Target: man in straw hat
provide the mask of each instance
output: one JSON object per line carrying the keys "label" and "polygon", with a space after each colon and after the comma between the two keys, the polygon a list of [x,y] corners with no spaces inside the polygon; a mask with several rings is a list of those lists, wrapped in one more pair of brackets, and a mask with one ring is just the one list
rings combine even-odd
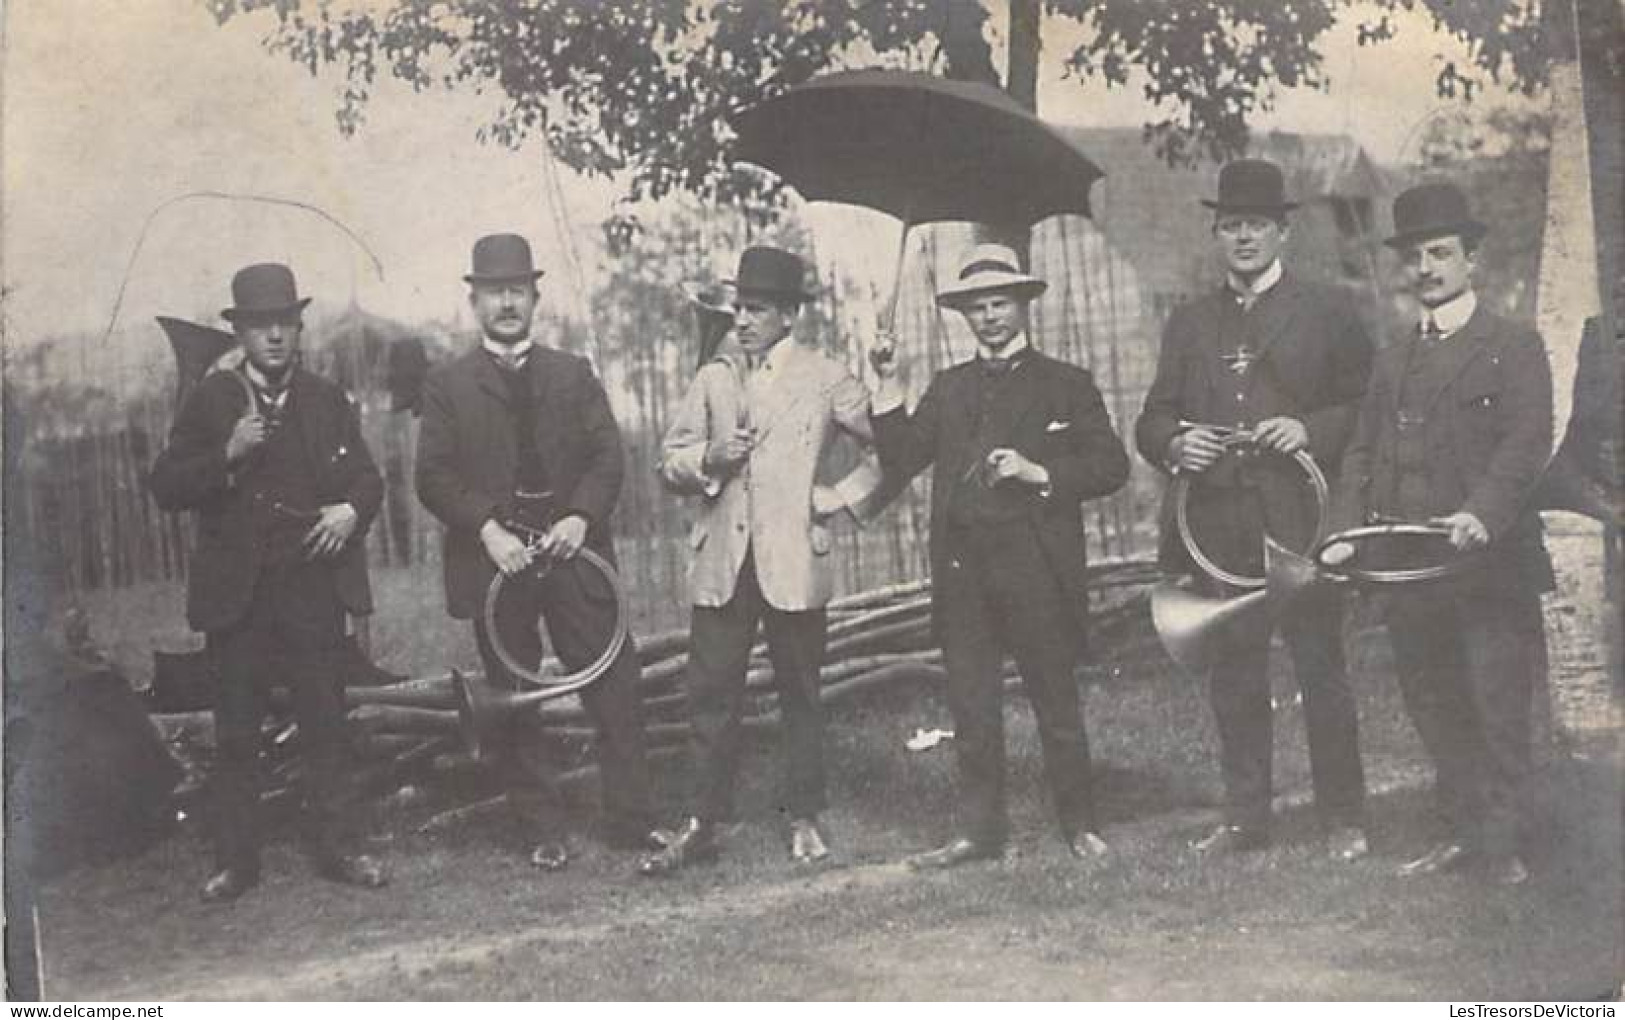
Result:
{"label": "man in straw hat", "polygon": [[[149,486],[162,509],[197,511],[201,522],[188,580],[188,621],[205,636],[218,683],[214,709],[217,743],[212,822],[216,870],[200,891],[205,901],[231,901],[256,884],[260,878],[259,780],[260,728],[273,682],[287,683],[299,725],[309,826],[305,845],[320,876],[365,888],[385,885],[387,876],[379,861],[344,850],[341,774],[346,750],[341,675],[345,611],[364,616],[372,610],[363,537],[381,502],[382,480],[360,433],[356,408],[342,390],[298,365],[305,298],[299,298],[293,273],[281,264],[258,264],[237,272],[231,285],[234,304],[224,312],[245,352],[241,369],[211,373],[196,386],[179,412],[167,445],[154,464]],[[274,676],[268,667],[273,660],[283,666]]]}
{"label": "man in straw hat", "polygon": [[[1381,352],[1343,466],[1333,520],[1339,528],[1358,525],[1373,515],[1445,525],[1452,548],[1475,555],[1467,572],[1430,585],[1400,587],[1386,595],[1384,608],[1402,695],[1436,771],[1436,793],[1445,833],[1423,855],[1402,866],[1403,875],[1428,875],[1474,862],[1494,882],[1517,885],[1529,877],[1517,849],[1520,800],[1530,767],[1532,697],[1544,682],[1545,636],[1539,596],[1554,582],[1532,498],[1551,450],[1552,390],[1546,351],[1535,331],[1491,313],[1473,289],[1478,246],[1487,228],[1471,215],[1464,193],[1448,182],[1429,182],[1403,192],[1394,203],[1395,233],[1386,243],[1399,253],[1419,309],[1418,325]],[[1355,554],[1351,546],[1332,546],[1326,558],[1335,561]]]}
{"label": "man in straw hat", "polygon": [[872,421],[886,475],[906,480],[934,463],[930,540],[934,624],[944,652],[960,779],[957,838],[908,860],[915,870],[939,869],[1001,856],[1008,836],[1004,787],[1003,662],[1013,653],[1037,719],[1047,779],[1063,839],[1073,856],[1090,861],[1104,854],[1092,790],[1089,752],[1074,669],[1085,647],[1087,615],[1086,556],[1079,504],[1119,490],[1128,476],[1128,460],[1090,373],[1036,351],[1028,337],[1028,305],[1047,285],[1022,271],[1014,250],[986,243],[969,250],[958,278],[937,294],[938,303],[962,314],[978,341],[977,357],[937,373],[911,415],[905,408],[891,337],[882,335],[870,355],[878,378]]}
{"label": "man in straw hat", "polygon": [[830,485],[818,482],[820,464],[831,443],[843,432],[869,445],[868,395],[842,364],[791,335],[802,305],[809,299],[802,260],[791,251],[754,246],[741,253],[736,280],[735,329],[697,375],[665,436],[660,474],[672,491],[698,497],[688,581],[692,618],[687,690],[699,776],[692,815],[659,852],[644,858],[643,873],[662,875],[718,855],[717,824],[732,817],[734,784],[744,739],[742,717],[750,651],[759,627],[765,635],[784,732],[784,811],[788,815],[790,855],[796,863],[813,864],[828,857],[828,836],[818,819],[826,804],[823,719],[819,693],[825,647],[827,603],[832,595],[831,529],[839,515],[855,515],[880,479],[871,455]]}
{"label": "man in straw hat", "polygon": [[[1318,508],[1310,505],[1301,469],[1286,458],[1306,449],[1329,478],[1333,477],[1369,374],[1373,348],[1350,300],[1331,287],[1308,283],[1283,270],[1281,258],[1289,239],[1288,214],[1297,204],[1287,200],[1280,168],[1264,160],[1246,159],[1226,164],[1219,174],[1218,198],[1201,202],[1213,211],[1212,236],[1225,276],[1220,288],[1175,309],[1165,326],[1157,369],[1136,428],[1137,448],[1158,470],[1190,477],[1189,518],[1193,540],[1223,571],[1246,576],[1262,576],[1264,535],[1302,551],[1313,538]],[[1343,656],[1341,595],[1333,588],[1307,594],[1280,623],[1303,702],[1316,806],[1331,855],[1349,861],[1369,852],[1364,825],[1365,786],[1358,745],[1357,716]],[[1211,673],[1209,694],[1217,724],[1225,798],[1223,822],[1192,845],[1203,853],[1255,850],[1268,844],[1271,822],[1273,719],[1269,673],[1270,628],[1252,627],[1225,636],[1225,647]],[[1172,499],[1164,504],[1159,561],[1170,573],[1191,574],[1202,593],[1219,599],[1239,592],[1197,568],[1176,526]],[[1219,428],[1251,431],[1257,447],[1226,457]],[[1258,449],[1283,456],[1254,456]]]}
{"label": "man in straw hat", "polygon": [[[566,669],[578,670],[604,652],[616,627],[616,600],[600,575],[575,558],[584,546],[613,562],[611,516],[623,481],[623,443],[603,388],[586,359],[533,343],[531,332],[540,276],[527,241],[516,234],[482,236],[473,246],[469,301],[483,332],[482,343],[430,373],[424,385],[416,487],[424,506],[445,525],[443,564],[447,609],[454,619],[469,619],[488,681],[517,689],[521,681],[501,659],[496,640],[519,662],[539,662],[543,653],[536,619],[544,618],[554,651]],[[653,828],[635,649],[629,640],[603,676],[582,691],[581,698],[595,725],[603,807],[602,834],[612,845],[641,850]],[[520,712],[494,740],[495,764],[528,863],[542,871],[562,871],[570,861],[564,800],[551,777],[554,757],[534,712]],[[539,582],[513,585],[512,596],[500,602],[493,636],[483,616],[487,591],[497,571],[512,576],[524,571],[540,556],[553,566]],[[542,536],[534,549],[522,536],[526,527]]]}

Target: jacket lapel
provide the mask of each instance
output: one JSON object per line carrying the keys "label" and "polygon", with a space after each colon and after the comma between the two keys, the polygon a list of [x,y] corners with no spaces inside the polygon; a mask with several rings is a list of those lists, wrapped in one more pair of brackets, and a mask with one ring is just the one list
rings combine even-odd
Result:
{"label": "jacket lapel", "polygon": [[1439,382],[1433,392],[1427,397],[1426,410],[1431,408],[1473,361],[1489,352],[1489,338],[1485,329],[1487,323],[1486,314],[1481,304],[1461,330],[1448,338],[1438,341],[1444,345],[1444,361],[1437,377]]}
{"label": "jacket lapel", "polygon": [[1252,313],[1258,317],[1256,328],[1259,345],[1254,357],[1263,359],[1277,339],[1284,334],[1296,315],[1300,303],[1301,287],[1292,276],[1284,276],[1273,289],[1258,301]]}
{"label": "jacket lapel", "polygon": [[[476,346],[467,356],[469,369],[478,387],[505,407],[510,403],[508,389],[493,358],[480,346]],[[537,360],[534,347],[533,353],[527,364],[532,368]]]}
{"label": "jacket lapel", "polygon": [[290,382],[284,413],[292,427],[298,430],[300,443],[305,454],[306,463],[313,472],[317,487],[321,488],[325,475],[325,457],[320,441],[325,429],[317,419],[324,411],[313,398],[313,391],[309,384],[309,375],[304,369],[296,369]]}
{"label": "jacket lapel", "polygon": [[987,434],[999,438],[1000,442],[1015,443],[1019,427],[1028,416],[1040,410],[1040,402],[1037,398],[1045,371],[1045,357],[1034,348],[1011,372],[1002,384],[1005,389],[992,409],[987,426]]}

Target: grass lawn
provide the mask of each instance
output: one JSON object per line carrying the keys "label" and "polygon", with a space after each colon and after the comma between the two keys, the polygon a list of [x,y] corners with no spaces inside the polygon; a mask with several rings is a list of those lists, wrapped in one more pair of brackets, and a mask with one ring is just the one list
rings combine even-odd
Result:
{"label": "grass lawn", "polygon": [[[1212,722],[1200,687],[1168,666],[1145,628],[1123,636],[1088,674],[1086,711],[1113,858],[1103,867],[1080,869],[1055,839],[1040,789],[1040,763],[1030,713],[1019,697],[1008,708],[1013,852],[1004,862],[915,877],[897,862],[950,834],[953,791],[952,745],[911,753],[902,744],[915,727],[949,724],[939,692],[926,688],[876,692],[833,712],[830,740],[835,864],[809,873],[788,863],[776,801],[777,745],[760,739],[746,757],[737,825],[727,834],[723,860],[660,882],[636,877],[632,858],[577,835],[578,858],[564,875],[539,875],[509,852],[499,813],[477,813],[455,827],[419,832],[422,821],[470,792],[430,787],[418,801],[375,811],[373,842],[396,869],[392,887],[372,893],[318,883],[289,844],[270,848],[265,885],[230,907],[204,907],[194,896],[209,859],[196,836],[177,837],[140,857],[75,875],[46,889],[41,906],[48,995],[76,999],[262,998],[651,999],[1590,999],[1620,995],[1622,914],[1621,755],[1614,725],[1580,728],[1572,756],[1550,755],[1534,787],[1526,848],[1535,879],[1518,890],[1495,889],[1464,875],[1402,881],[1392,871],[1429,839],[1426,763],[1398,701],[1381,632],[1356,625],[1351,654],[1372,800],[1373,856],[1351,865],[1325,859],[1315,835],[1300,711],[1289,679],[1277,677],[1276,784],[1282,800],[1275,846],[1247,857],[1198,861],[1184,844],[1213,820],[1219,791]],[[382,660],[396,670],[430,671],[474,660],[461,628],[439,618],[438,583],[385,574],[374,638]],[[99,635],[125,663],[170,633],[156,622],[179,611],[150,590],[96,616]],[[1566,627],[1595,629],[1599,599],[1565,581]],[[667,803],[680,803],[686,763],[656,770]],[[592,790],[580,789],[582,816],[591,815]]]}

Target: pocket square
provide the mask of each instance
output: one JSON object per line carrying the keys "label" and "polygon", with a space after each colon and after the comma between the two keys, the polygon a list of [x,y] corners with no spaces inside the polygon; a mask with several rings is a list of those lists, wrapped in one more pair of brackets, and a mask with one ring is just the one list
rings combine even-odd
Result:
{"label": "pocket square", "polygon": [[1046,433],[1051,433],[1063,431],[1071,427],[1071,421],[1055,420],[1048,423],[1045,428]]}

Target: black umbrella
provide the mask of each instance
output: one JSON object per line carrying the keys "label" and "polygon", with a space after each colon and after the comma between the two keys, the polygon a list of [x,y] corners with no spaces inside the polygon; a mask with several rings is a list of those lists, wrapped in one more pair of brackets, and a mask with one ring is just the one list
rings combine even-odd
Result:
{"label": "black umbrella", "polygon": [[980,83],[953,81],[917,72],[865,70],[823,75],[736,114],[730,121],[739,135],[735,158],[770,169],[809,200],[837,201],[879,209],[911,224],[958,219],[1025,228],[1048,216],[1061,213],[1089,214],[1089,187],[1103,172],[1074,144],[997,88]]}
{"label": "black umbrella", "polygon": [[[732,116],[731,123],[739,135],[734,157],[770,169],[809,200],[828,200],[879,209],[904,221],[898,256],[899,271],[908,229],[918,223],[958,219],[1023,229],[1052,214],[1089,214],[1089,187],[1104,173],[1073,143],[1001,91],[986,84],[949,80],[918,72],[863,70],[822,75]],[[898,289],[894,283],[890,307],[895,310]]]}

